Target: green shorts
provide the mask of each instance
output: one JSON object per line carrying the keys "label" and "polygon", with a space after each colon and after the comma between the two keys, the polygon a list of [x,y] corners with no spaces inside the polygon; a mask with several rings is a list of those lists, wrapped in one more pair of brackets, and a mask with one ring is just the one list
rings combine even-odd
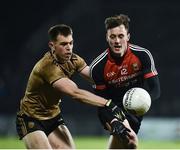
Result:
{"label": "green shorts", "polygon": [[60,114],[55,117],[51,119],[45,120],[38,120],[34,118],[28,116],[24,114],[17,113],[16,122],[16,129],[20,139],[21,139],[26,135],[29,133],[39,130],[43,131],[47,136],[53,131],[60,125],[65,125],[65,123],[61,115]]}

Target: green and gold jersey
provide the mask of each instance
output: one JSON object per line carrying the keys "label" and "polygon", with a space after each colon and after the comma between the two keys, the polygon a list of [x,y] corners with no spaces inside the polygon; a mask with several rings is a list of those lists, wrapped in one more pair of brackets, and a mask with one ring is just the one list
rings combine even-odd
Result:
{"label": "green and gold jersey", "polygon": [[52,118],[59,114],[61,110],[60,111],[59,105],[63,94],[55,90],[52,86],[52,84],[56,81],[61,78],[71,78],[72,75],[76,72],[80,72],[86,65],[85,61],[79,56],[78,55],[73,53],[71,58],[68,62],[61,64],[57,62],[53,55],[51,51],[50,51],[45,54],[43,58],[38,61],[34,67],[30,75],[24,97],[22,98],[20,107],[20,111],[25,114],[32,117],[36,118],[40,120],[44,120]]}

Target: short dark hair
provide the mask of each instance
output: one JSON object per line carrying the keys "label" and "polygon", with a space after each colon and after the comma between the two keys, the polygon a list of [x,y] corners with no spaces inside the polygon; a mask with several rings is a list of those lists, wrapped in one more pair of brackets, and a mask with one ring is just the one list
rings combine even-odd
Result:
{"label": "short dark hair", "polygon": [[59,25],[52,26],[48,31],[49,39],[52,41],[56,41],[57,40],[57,36],[60,34],[64,36],[69,36],[67,35],[73,34],[72,29],[70,26],[63,24],[57,24]]}
{"label": "short dark hair", "polygon": [[105,26],[106,30],[113,28],[114,28],[123,24],[127,30],[128,32],[129,30],[129,25],[130,19],[127,15],[121,14],[120,15],[116,15],[111,17],[106,18],[105,21]]}

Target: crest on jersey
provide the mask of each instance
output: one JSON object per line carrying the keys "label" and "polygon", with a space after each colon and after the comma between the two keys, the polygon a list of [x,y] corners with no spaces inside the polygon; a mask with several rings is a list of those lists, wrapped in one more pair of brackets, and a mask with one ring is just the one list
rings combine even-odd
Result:
{"label": "crest on jersey", "polygon": [[35,122],[30,122],[32,121],[28,122],[28,128],[33,128],[35,124],[33,123]]}
{"label": "crest on jersey", "polygon": [[138,71],[139,69],[139,67],[137,63],[133,63],[132,65],[132,69],[135,71]]}

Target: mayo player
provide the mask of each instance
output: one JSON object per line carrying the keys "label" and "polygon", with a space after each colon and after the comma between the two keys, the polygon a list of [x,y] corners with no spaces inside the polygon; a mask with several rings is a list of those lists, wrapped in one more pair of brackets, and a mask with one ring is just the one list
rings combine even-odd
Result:
{"label": "mayo player", "polygon": [[[103,52],[91,63],[90,68],[91,72],[91,76],[95,83],[94,87],[96,94],[104,97],[107,99],[113,99],[111,100],[123,110],[122,100],[124,95],[127,90],[133,87],[140,87],[146,89],[149,93],[152,100],[154,100],[160,97],[160,87],[157,70],[156,70],[153,58],[150,52],[146,49],[136,45],[131,44],[129,41],[130,40],[129,25],[130,20],[128,16],[123,14],[118,15],[106,18],[105,22],[106,32],[106,39],[108,43],[109,47]],[[126,118],[123,123],[131,131],[124,137],[120,138],[115,135],[111,135],[109,141],[109,149],[119,148],[117,149],[126,148],[132,148],[136,149],[138,145],[138,141],[137,134],[139,130],[143,116],[138,117],[128,113],[124,111]],[[98,115],[101,122],[104,125],[105,129],[109,129],[107,121],[103,119],[102,115],[105,109],[99,107],[98,111]]]}

